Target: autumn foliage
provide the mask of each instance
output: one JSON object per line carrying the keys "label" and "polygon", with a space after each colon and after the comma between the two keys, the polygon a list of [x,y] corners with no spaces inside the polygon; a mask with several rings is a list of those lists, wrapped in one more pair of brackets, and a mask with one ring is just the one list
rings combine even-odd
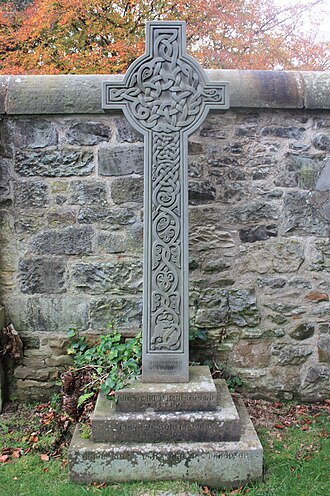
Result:
{"label": "autumn foliage", "polygon": [[123,73],[135,58],[144,52],[145,42],[144,37],[146,20],[185,20],[187,24],[188,50],[207,68],[330,70],[329,44],[311,30],[304,32],[301,23],[313,6],[322,4],[325,0],[312,0],[287,7],[280,7],[271,0],[175,0],[114,1],[94,0],[35,0],[31,1],[0,2],[0,74],[50,74]]}

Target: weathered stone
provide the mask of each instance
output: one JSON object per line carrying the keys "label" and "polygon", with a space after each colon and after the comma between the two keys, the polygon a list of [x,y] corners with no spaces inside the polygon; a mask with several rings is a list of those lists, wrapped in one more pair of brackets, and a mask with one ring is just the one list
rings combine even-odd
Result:
{"label": "weathered stone", "polygon": [[253,326],[257,325],[260,321],[260,317],[259,312],[256,306],[256,296],[253,289],[241,289],[239,290],[230,290],[228,294],[228,300],[230,315],[230,322],[240,327],[245,326]]}
{"label": "weathered stone", "polygon": [[203,153],[203,147],[202,143],[194,141],[192,141],[189,137],[188,144],[188,154],[191,155],[196,155]]}
{"label": "weathered stone", "polygon": [[[220,393],[223,394],[219,396],[209,369],[207,366],[191,366],[189,369],[189,383],[174,384],[164,383],[155,384],[153,383],[144,383],[139,379],[133,381],[126,387],[122,390],[116,392],[116,412],[145,412],[151,409],[155,412],[166,412],[213,411],[217,409],[218,401],[227,406],[232,407],[231,413],[235,415],[235,408],[228,390],[223,383]],[[103,405],[102,409],[108,409],[107,404],[102,397],[98,399]]]}
{"label": "weathered stone", "polygon": [[129,177],[125,178],[119,178],[113,181],[111,185],[111,195],[114,203],[119,204],[123,204],[129,202],[137,202],[141,203],[143,200],[143,179],[134,177]]}
{"label": "weathered stone", "polygon": [[82,122],[74,122],[70,125],[69,129],[66,130],[64,138],[70,144],[75,144],[85,146],[95,145],[104,142],[109,141],[111,137],[111,131],[108,126],[100,122],[88,121],[84,121]]}
{"label": "weathered stone", "polygon": [[327,160],[324,165],[318,177],[315,189],[321,192],[330,190],[330,160]]}
{"label": "weathered stone", "polygon": [[237,407],[242,424],[242,435],[240,441],[231,443],[224,442],[212,443],[158,443],[156,446],[148,443],[115,445],[104,443],[93,443],[80,437],[79,429],[76,429],[69,451],[69,461],[71,478],[78,482],[93,480],[97,481],[110,480],[117,482],[132,480],[148,481],[153,480],[174,480],[183,479],[214,487],[239,486],[251,479],[255,480],[262,478],[262,448],[242,401]]}
{"label": "weathered stone", "polygon": [[302,140],[304,136],[305,128],[301,127],[290,126],[286,127],[278,126],[270,126],[262,128],[261,135],[266,137],[269,136],[278,138],[289,139]]}
{"label": "weathered stone", "polygon": [[35,259],[25,259],[20,261],[19,266],[19,273],[20,285],[22,293],[32,294],[41,293],[63,293],[65,290],[65,283],[64,279],[65,273],[65,264],[63,260],[53,259],[33,258]]}
{"label": "weathered stone", "polygon": [[287,153],[285,161],[285,168],[275,179],[275,185],[282,187],[299,187],[305,189],[314,190],[318,176],[324,162],[324,157],[320,155],[302,155],[294,153]]}
{"label": "weathered stone", "polygon": [[120,232],[116,231],[112,232],[107,231],[105,232],[100,232],[97,237],[97,245],[102,253],[126,253],[128,250],[134,254],[142,252],[143,244],[143,233],[142,224],[136,223],[131,226],[130,229],[124,232]]}
{"label": "weathered stone", "polygon": [[208,272],[221,272],[230,268],[231,264],[228,259],[220,258],[221,259],[212,260],[212,259],[207,262],[203,265],[203,271]]}
{"label": "weathered stone", "polygon": [[261,226],[253,227],[246,229],[240,229],[239,234],[240,238],[243,243],[252,243],[258,241],[266,240],[272,237],[276,237],[278,234],[277,225],[263,225]]}
{"label": "weathered stone", "polygon": [[16,182],[14,195],[15,201],[15,205],[20,208],[28,208],[45,207],[49,204],[48,189],[47,185],[44,181],[36,180],[38,181],[31,180],[26,181],[20,181]]}
{"label": "weathered stone", "polygon": [[330,222],[330,200],[329,200],[323,204],[319,211],[321,215],[326,221]]}
{"label": "weathered stone", "polygon": [[292,330],[289,334],[290,337],[297,340],[302,341],[305,339],[311,338],[314,334],[315,328],[314,324],[307,322],[302,322],[304,323],[300,324]]}
{"label": "weathered stone", "polygon": [[73,204],[84,205],[82,206],[91,205],[107,205],[106,188],[104,182],[98,181],[72,181],[70,184],[70,190],[69,203]]}
{"label": "weathered stone", "polygon": [[[267,368],[269,365],[271,357],[270,350],[270,340],[258,340],[254,339],[250,341],[246,340],[237,342],[234,346],[233,350],[230,354],[230,358],[229,359],[231,364],[235,363],[235,367],[240,367],[244,369],[258,369]],[[241,374],[238,375],[242,378]]]}
{"label": "weathered stone", "polygon": [[312,142],[314,146],[314,147],[320,150],[326,151],[330,151],[330,136],[325,134],[320,134],[313,135]]}
{"label": "weathered stone", "polygon": [[190,229],[189,242],[193,250],[200,251],[206,251],[214,249],[225,248],[233,248],[235,244],[233,237],[233,232],[227,231],[219,226],[206,223],[203,225],[198,225],[194,223],[190,225]]}
{"label": "weathered stone", "polygon": [[139,261],[135,262],[127,261],[123,261],[115,263],[110,262],[88,263],[77,263],[71,267],[71,283],[73,287],[81,291],[93,294],[100,294],[108,292],[115,294],[125,292],[134,293],[142,288],[142,263]]}
{"label": "weathered stone", "polygon": [[137,331],[141,329],[142,319],[142,296],[140,300],[126,296],[123,298],[106,298],[98,299],[92,298],[90,304],[90,312],[91,326],[94,330],[106,332],[109,325],[111,323],[115,329],[126,335],[135,335]]}
{"label": "weathered stone", "polygon": [[208,116],[207,118],[202,125],[199,133],[201,137],[207,137],[211,138],[224,139],[228,138],[229,134],[229,131],[224,124],[224,122],[219,123],[218,119],[217,119],[212,116]]}
{"label": "weathered stone", "polygon": [[[93,442],[128,443],[152,443],[169,442],[173,443],[182,441],[195,442],[228,441],[226,442],[238,441],[240,437],[240,418],[229,394],[229,402],[224,398],[219,399],[217,409],[197,411],[173,410],[164,411],[128,412],[122,413],[114,402],[110,402],[103,396],[99,396],[92,420]],[[168,384],[162,384],[164,390],[163,394],[170,396],[169,403],[177,401],[171,398],[175,396],[175,390],[172,383],[172,395]],[[206,397],[217,399],[214,383],[213,388],[213,394],[208,393],[206,388]],[[189,382],[189,387],[193,390],[194,384]],[[196,391],[195,396],[201,396]],[[181,402],[188,403],[182,398]],[[182,393],[181,397],[188,396]]]}
{"label": "weathered stone", "polygon": [[75,255],[88,254],[92,253],[92,243],[93,229],[88,226],[84,227],[68,227],[61,230],[46,230],[35,236],[31,244],[31,248],[38,254],[67,255]]}
{"label": "weathered stone", "polygon": [[215,200],[216,190],[209,180],[204,181],[189,181],[189,203],[193,205],[204,203]]}
{"label": "weathered stone", "polygon": [[257,282],[258,286],[264,288],[264,287],[268,287],[272,289],[276,289],[284,287],[286,285],[287,281],[285,278],[281,277],[270,277],[264,276],[266,277],[258,277]]}
{"label": "weathered stone", "polygon": [[300,388],[299,392],[303,400],[308,401],[318,401],[324,398],[329,397],[330,391],[330,369],[328,365],[322,364],[316,364],[304,370]]}
{"label": "weathered stone", "polygon": [[133,173],[142,174],[143,170],[143,162],[144,152],[142,146],[132,145],[120,145],[122,146],[100,147],[98,152],[99,174],[102,176],[113,176],[128,175]]}
{"label": "weathered stone", "polygon": [[273,344],[272,354],[277,357],[278,362],[281,366],[292,365],[300,365],[306,361],[313,351],[312,347],[304,346],[300,346],[294,345],[294,346],[286,344]]}
{"label": "weathered stone", "polygon": [[46,226],[46,220],[44,211],[39,211],[31,209],[29,212],[24,210],[20,212],[20,217],[15,219],[15,230],[19,239],[23,239],[25,240],[28,235],[35,233],[39,231]]}
{"label": "weathered stone", "polygon": [[312,288],[312,284],[310,281],[303,278],[297,277],[293,277],[288,283],[289,286],[292,287],[302,289],[310,289]]}
{"label": "weathered stone", "polygon": [[134,210],[124,207],[125,208],[113,207],[85,207],[80,209],[78,216],[78,222],[84,224],[90,224],[95,223],[116,229],[123,226],[130,225],[136,222],[137,216]]}
{"label": "weathered stone", "polygon": [[117,130],[117,137],[118,141],[120,141],[132,143],[139,142],[143,142],[143,136],[142,134],[137,132],[129,123],[126,118],[121,117],[115,119],[115,122]]}
{"label": "weathered stone", "polygon": [[[89,327],[89,311],[88,303],[85,298],[80,296],[64,295],[48,296],[44,294],[41,296],[17,297],[13,297],[5,301],[9,322],[10,321],[17,330],[24,329],[25,332],[61,332],[66,333],[70,327],[84,331]],[[36,356],[40,356],[41,353],[39,349]]]}
{"label": "weathered stone", "polygon": [[50,146],[56,145],[58,140],[58,134],[54,125],[52,122],[41,119],[20,119],[9,121],[7,133],[8,132],[10,136],[10,141],[17,149],[30,148],[32,149],[43,148]]}
{"label": "weathered stone", "polygon": [[47,226],[50,228],[60,228],[64,226],[69,226],[75,224],[77,215],[76,210],[65,208],[55,209],[51,210],[49,209],[46,216],[47,220]]}
{"label": "weathered stone", "polygon": [[278,207],[274,204],[258,201],[253,201],[251,202],[245,202],[244,205],[239,205],[233,208],[229,209],[224,215],[227,222],[236,224],[239,223],[245,223],[275,220],[279,219],[280,213]]}
{"label": "weathered stone", "polygon": [[64,177],[75,176],[86,176],[91,174],[94,169],[94,157],[92,151],[86,151],[69,148],[56,149],[55,148],[44,150],[21,150],[16,152],[15,159],[15,171],[22,176]]}
{"label": "weathered stone", "polygon": [[313,205],[311,205],[310,197],[310,193],[305,191],[288,191],[284,197],[284,218],[283,227],[285,233],[304,233],[308,235],[314,234],[318,234],[322,236],[326,236],[328,232],[328,227],[325,222],[322,221],[318,215],[317,211]]}
{"label": "weathered stone", "polygon": [[47,381],[49,378],[49,373],[47,369],[45,368],[40,368],[36,370],[35,368],[30,368],[26,366],[17,366],[15,369],[14,373],[14,377],[17,379],[27,380],[27,379],[31,380],[40,381]]}
{"label": "weathered stone", "polygon": [[12,160],[6,158],[0,157],[0,203],[8,201],[13,199],[12,190],[11,180]]}
{"label": "weathered stone", "polygon": [[317,343],[318,353],[319,358],[320,362],[325,362],[330,363],[330,336],[323,336],[321,337],[320,337]]}

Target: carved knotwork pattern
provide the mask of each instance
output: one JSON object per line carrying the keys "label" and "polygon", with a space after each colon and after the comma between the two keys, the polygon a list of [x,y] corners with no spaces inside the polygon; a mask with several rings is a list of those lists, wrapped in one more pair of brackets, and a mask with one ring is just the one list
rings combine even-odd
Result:
{"label": "carved knotwork pattern", "polygon": [[148,279],[146,283],[147,306],[144,310],[147,342],[146,346],[147,352],[184,352],[183,315],[188,288],[184,288],[184,263],[182,246],[183,234],[183,219],[186,215],[180,211],[183,204],[183,190],[182,177],[187,177],[179,170],[186,165],[186,145],[187,135],[201,123],[205,116],[206,109],[215,104],[224,105],[224,87],[207,85],[201,70],[196,62],[185,55],[184,43],[180,26],[152,27],[149,40],[150,48],[145,56],[141,57],[129,70],[123,83],[117,86],[109,85],[107,89],[106,101],[114,108],[123,108],[130,122],[146,136],[146,145],[152,154],[147,159],[146,172],[151,167],[152,178],[147,193],[148,200],[151,204],[151,224],[146,226],[148,243],[147,250]]}
{"label": "carved knotwork pattern", "polygon": [[141,64],[130,76],[127,87],[119,89],[111,88],[110,102],[126,102],[132,116],[138,125],[143,129],[169,133],[179,131],[187,128],[196,121],[204,109],[205,102],[221,102],[223,98],[223,92],[221,88],[205,88],[204,83],[198,72],[189,61],[180,58],[180,49],[179,30],[174,28],[166,30],[155,30],[153,47],[154,57],[150,60]]}
{"label": "carved knotwork pattern", "polygon": [[151,322],[150,351],[165,350],[171,351],[179,349],[181,345],[182,330],[181,319],[181,286],[180,281],[181,265],[181,230],[180,207],[181,202],[180,171],[180,138],[179,133],[168,134],[164,133],[154,133],[152,150],[153,154],[152,171],[152,263]]}

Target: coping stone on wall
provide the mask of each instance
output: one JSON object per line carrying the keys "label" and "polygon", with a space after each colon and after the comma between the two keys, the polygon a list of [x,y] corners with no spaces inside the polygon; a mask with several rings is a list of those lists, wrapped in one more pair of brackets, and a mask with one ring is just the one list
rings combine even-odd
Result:
{"label": "coping stone on wall", "polygon": [[[0,114],[16,115],[75,114],[103,114],[101,95],[101,82],[106,81],[122,81],[123,75],[43,75],[23,76],[0,76]],[[287,108],[330,109],[330,72],[322,72],[231,70],[207,70],[206,73],[211,81],[228,81],[230,85],[230,108]]]}

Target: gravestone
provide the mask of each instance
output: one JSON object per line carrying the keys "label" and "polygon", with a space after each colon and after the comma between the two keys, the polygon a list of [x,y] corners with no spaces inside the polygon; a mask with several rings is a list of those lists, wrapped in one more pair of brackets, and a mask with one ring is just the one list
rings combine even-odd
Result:
{"label": "gravestone", "polygon": [[145,160],[144,165],[144,290],[143,313],[143,382],[188,382],[189,311],[188,304],[188,136],[200,126],[210,109],[229,109],[229,93],[227,83],[210,83],[198,63],[186,54],[185,39],[185,24],[181,22],[169,22],[165,24],[150,21],[147,25],[146,39],[147,53],[131,65],[122,83],[106,82],[103,89],[103,109],[122,109],[127,119],[133,127],[144,135]]}
{"label": "gravestone", "polygon": [[228,84],[223,82],[210,84],[198,63],[185,52],[185,22],[149,22],[147,26],[147,52],[132,64],[122,82],[106,82],[103,88],[103,106],[105,110],[122,109],[129,122],[144,135],[145,151],[144,182],[144,275],[142,380],[134,381],[116,394],[116,404],[99,395],[92,421],[92,440],[84,440],[76,428],[69,452],[70,475],[72,480],[83,482],[87,481],[174,480],[183,478],[213,486],[237,486],[250,480],[260,479],[262,475],[262,448],[242,402],[235,404],[224,381],[213,381],[208,367],[189,367],[188,347],[189,343],[188,282],[188,137],[202,123],[210,109],[229,109]]}

